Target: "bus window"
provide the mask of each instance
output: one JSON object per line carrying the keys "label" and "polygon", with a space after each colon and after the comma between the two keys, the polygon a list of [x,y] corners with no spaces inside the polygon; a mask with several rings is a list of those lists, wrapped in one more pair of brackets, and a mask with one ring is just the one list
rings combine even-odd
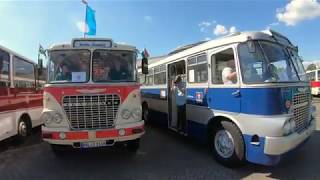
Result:
{"label": "bus window", "polygon": [[154,83],[155,85],[159,85],[166,84],[166,67],[165,65],[161,65],[154,68]]}
{"label": "bus window", "polygon": [[34,88],[35,86],[35,78],[34,65],[18,57],[14,56],[13,61],[14,59],[14,81],[15,87],[20,88]]}
{"label": "bus window", "polygon": [[146,80],[145,85],[150,86],[152,86],[154,82],[152,81],[154,80],[153,73],[153,69],[150,69],[148,70],[149,74],[148,72]]}
{"label": "bus window", "polygon": [[0,50],[0,87],[8,87],[10,86],[9,69],[9,54],[7,52]]}
{"label": "bus window", "polygon": [[[211,57],[212,71],[212,83],[215,84],[236,84],[237,82],[237,74],[235,70],[234,52],[232,48],[225,50],[216,54]],[[255,65],[259,67],[259,64]]]}
{"label": "bus window", "polygon": [[188,67],[188,82],[191,83],[203,83],[207,82],[208,78],[208,73],[207,56],[204,54],[201,55],[196,57],[189,58],[187,59]]}
{"label": "bus window", "polygon": [[318,81],[320,81],[320,70],[318,70],[317,73],[318,77]]}

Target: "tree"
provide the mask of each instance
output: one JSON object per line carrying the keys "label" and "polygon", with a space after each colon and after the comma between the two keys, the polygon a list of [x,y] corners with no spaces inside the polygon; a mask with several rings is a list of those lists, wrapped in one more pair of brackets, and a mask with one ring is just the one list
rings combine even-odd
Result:
{"label": "tree", "polygon": [[308,65],[306,70],[309,71],[317,69],[316,65],[312,63],[313,64],[310,64]]}

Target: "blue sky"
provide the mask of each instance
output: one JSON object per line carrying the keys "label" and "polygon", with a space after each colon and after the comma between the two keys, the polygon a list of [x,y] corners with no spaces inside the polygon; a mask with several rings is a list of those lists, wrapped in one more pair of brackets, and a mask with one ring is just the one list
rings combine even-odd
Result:
{"label": "blue sky", "polygon": [[[97,32],[96,37],[106,37],[114,39],[115,41],[137,46],[140,49],[147,48],[152,57],[165,54],[181,45],[228,34],[234,31],[262,30],[270,27],[288,36],[294,44],[299,45],[300,53],[305,60],[320,60],[320,2],[315,0],[303,0],[309,3],[300,3],[296,0],[292,1],[284,0],[268,0],[262,1],[258,0],[194,1],[88,1],[90,6],[96,10]],[[83,21],[85,13],[85,7],[80,0],[75,1],[0,1],[0,44],[9,48],[31,59],[36,60],[39,43],[48,48],[52,43],[69,42],[75,37],[82,37],[83,33],[78,28],[77,23]]]}

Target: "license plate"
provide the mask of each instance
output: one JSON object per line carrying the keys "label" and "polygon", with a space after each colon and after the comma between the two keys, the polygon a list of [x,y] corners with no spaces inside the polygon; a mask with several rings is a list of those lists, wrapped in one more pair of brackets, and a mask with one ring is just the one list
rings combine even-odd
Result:
{"label": "license plate", "polygon": [[109,145],[105,142],[107,141],[97,141],[93,142],[81,142],[80,144],[80,148],[89,148],[102,147],[107,146]]}

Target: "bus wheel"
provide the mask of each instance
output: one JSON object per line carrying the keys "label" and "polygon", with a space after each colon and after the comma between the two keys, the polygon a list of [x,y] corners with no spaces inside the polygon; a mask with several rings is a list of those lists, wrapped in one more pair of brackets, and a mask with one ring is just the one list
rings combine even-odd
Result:
{"label": "bus wheel", "polygon": [[17,140],[20,142],[21,142],[25,141],[29,134],[30,134],[31,130],[30,126],[29,125],[26,120],[20,120],[18,124]]}
{"label": "bus wheel", "polygon": [[146,124],[149,122],[149,113],[148,106],[145,104],[143,104],[142,109],[142,116],[144,117],[142,117]]}
{"label": "bus wheel", "polygon": [[132,152],[137,152],[138,148],[139,150],[140,144],[140,139],[136,139],[134,140],[128,141],[126,144],[129,151]]}
{"label": "bus wheel", "polygon": [[227,121],[222,121],[221,123],[221,127],[212,130],[214,131],[213,136],[210,140],[210,145],[216,160],[222,164],[228,167],[236,167],[242,164],[244,160],[245,155],[245,151],[244,142],[242,136],[242,134],[235,124],[231,122]]}

